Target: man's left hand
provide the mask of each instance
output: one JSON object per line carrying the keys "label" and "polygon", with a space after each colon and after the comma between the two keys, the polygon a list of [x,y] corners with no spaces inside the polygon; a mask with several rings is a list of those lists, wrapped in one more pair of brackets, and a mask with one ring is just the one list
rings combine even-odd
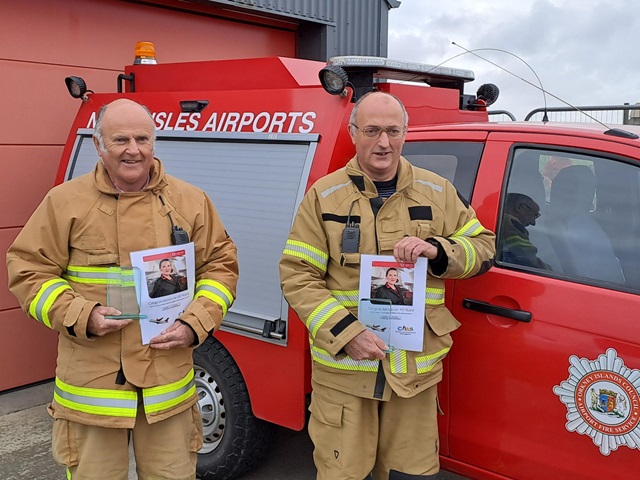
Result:
{"label": "man's left hand", "polygon": [[435,246],[417,237],[408,236],[401,239],[394,247],[394,256],[397,261],[402,262],[408,262],[415,263],[420,256],[424,256],[431,260],[437,256],[438,250]]}
{"label": "man's left hand", "polygon": [[194,333],[190,327],[177,320],[173,324],[163,331],[157,336],[151,339],[149,345],[151,348],[160,349],[168,349],[180,347],[184,348],[192,346],[195,340]]}

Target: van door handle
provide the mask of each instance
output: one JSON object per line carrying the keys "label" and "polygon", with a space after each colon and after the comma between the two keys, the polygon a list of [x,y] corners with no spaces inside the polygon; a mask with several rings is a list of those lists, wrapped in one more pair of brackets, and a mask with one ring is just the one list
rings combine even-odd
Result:
{"label": "van door handle", "polygon": [[471,299],[463,299],[463,307],[472,310],[480,312],[502,316],[515,320],[527,323],[531,321],[532,317],[531,312],[521,310],[517,310],[499,306]]}

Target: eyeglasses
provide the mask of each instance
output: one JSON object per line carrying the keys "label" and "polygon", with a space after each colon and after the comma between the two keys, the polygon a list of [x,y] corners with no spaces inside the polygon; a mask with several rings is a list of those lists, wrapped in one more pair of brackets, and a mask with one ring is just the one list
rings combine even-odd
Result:
{"label": "eyeglasses", "polygon": [[521,204],[527,208],[527,209],[533,213],[534,213],[534,219],[536,219],[540,217],[541,215],[541,213],[534,208],[529,205],[525,203],[523,203]]}
{"label": "eyeglasses", "polygon": [[368,126],[362,129],[355,124],[351,123],[352,126],[363,133],[364,136],[370,138],[379,138],[383,131],[390,137],[395,138],[402,136],[406,132],[406,128],[399,128],[396,126],[386,127],[384,128],[376,126]]}

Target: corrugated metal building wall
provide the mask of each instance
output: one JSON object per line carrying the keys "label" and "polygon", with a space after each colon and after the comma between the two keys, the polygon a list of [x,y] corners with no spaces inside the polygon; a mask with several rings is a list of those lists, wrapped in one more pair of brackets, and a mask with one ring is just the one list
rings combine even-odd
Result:
{"label": "corrugated metal building wall", "polygon": [[401,2],[397,0],[236,0],[211,0],[210,3],[226,5],[230,8],[240,8],[244,11],[253,10],[257,13],[274,15],[280,18],[288,17],[301,23],[298,32],[298,57],[323,61],[335,55],[360,55],[387,56],[388,32],[388,10],[399,7]]}

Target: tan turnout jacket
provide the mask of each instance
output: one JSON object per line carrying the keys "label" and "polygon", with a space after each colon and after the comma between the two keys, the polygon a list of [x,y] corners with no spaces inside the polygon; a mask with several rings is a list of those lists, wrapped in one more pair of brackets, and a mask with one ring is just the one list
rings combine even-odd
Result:
{"label": "tan turnout jacket", "polygon": [[195,298],[180,318],[192,327],[200,344],[221,324],[224,315],[234,299],[238,273],[236,247],[227,234],[213,205],[204,192],[182,181],[165,174],[161,162],[156,159],[152,166],[149,183],[141,192],[119,193],[113,185],[100,161],[93,172],[53,188],[47,195],[8,250],[7,261],[10,288],[26,313],[59,333],[56,382],[52,407],[55,417],[92,425],[127,428],[133,427],[139,400],[136,387],[141,389],[148,422],[153,423],[185,410],[196,402],[191,348],[155,350],[141,343],[140,326],[136,321],[118,332],[88,339],[86,327],[90,311],[98,304],[106,305],[106,285],[115,267],[131,266],[129,252],[171,245],[169,211],[175,224],[186,230],[195,246],[196,279]]}
{"label": "tan turnout jacket", "polygon": [[[495,252],[495,235],[480,224],[473,210],[459,195],[451,183],[434,173],[414,167],[402,157],[399,166],[396,192],[384,202],[375,218],[370,200],[378,195],[373,183],[360,169],[355,156],[347,166],[319,180],[310,188],[299,208],[280,263],[281,284],[286,299],[309,330],[314,380],[323,385],[362,397],[388,400],[392,390],[401,397],[411,397],[440,381],[442,374],[442,361],[452,345],[450,333],[460,325],[444,305],[445,279],[472,277],[489,269]],[[448,266],[442,275],[436,276],[429,267],[426,297],[426,325],[422,352],[395,351],[387,355],[382,364],[386,383],[378,373],[380,361],[355,361],[344,354],[343,347],[366,327],[357,320],[358,295],[361,254],[393,255],[393,247],[405,235],[434,239],[441,244],[448,259]],[[342,253],[341,238],[351,208],[350,221],[360,224],[359,253]]]}

